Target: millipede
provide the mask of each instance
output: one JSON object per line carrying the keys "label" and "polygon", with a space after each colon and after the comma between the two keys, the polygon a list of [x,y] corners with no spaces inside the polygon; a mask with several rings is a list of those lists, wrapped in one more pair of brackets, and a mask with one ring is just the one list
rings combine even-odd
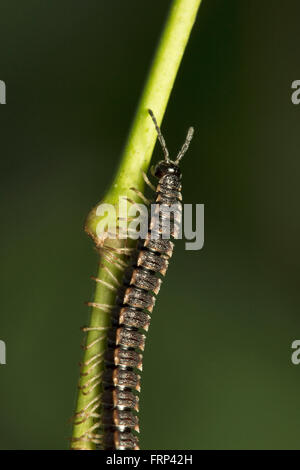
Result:
{"label": "millipede", "polygon": [[[152,174],[158,180],[156,188],[143,172],[143,177],[146,183],[156,193],[153,202],[146,200],[145,196],[136,189],[131,187],[143,200],[153,206],[148,224],[148,232],[146,237],[138,240],[136,249],[104,247],[101,252],[104,259],[123,270],[125,263],[117,256],[123,254],[130,256],[129,267],[126,268],[122,283],[119,283],[107,266],[106,269],[112,279],[112,284],[105,283],[99,279],[93,278],[116,290],[116,302],[114,306],[91,303],[89,305],[112,313],[112,325],[108,330],[106,351],[103,358],[97,359],[105,361],[102,375],[93,386],[102,381],[101,410],[98,427],[101,432],[101,448],[107,450],[139,450],[139,422],[138,418],[140,385],[144,347],[154,305],[163,279],[166,274],[174,245],[172,239],[178,238],[182,215],[181,174],[179,163],[186,152],[192,139],[194,130],[190,126],[184,143],[175,160],[171,160],[166,144],[153,112],[149,110],[165,158],[157,163]],[[99,405],[99,400],[91,404],[91,410],[95,411]],[[171,206],[174,210],[170,211]]]}

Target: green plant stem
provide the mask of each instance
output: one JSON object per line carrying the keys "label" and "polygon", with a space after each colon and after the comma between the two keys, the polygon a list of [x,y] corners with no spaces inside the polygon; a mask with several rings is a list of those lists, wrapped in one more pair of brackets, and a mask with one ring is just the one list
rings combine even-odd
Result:
{"label": "green plant stem", "polygon": [[[119,168],[111,187],[101,203],[117,204],[120,196],[127,196],[137,201],[137,196],[133,196],[130,188],[134,187],[142,191],[144,183],[142,176],[142,171],[146,172],[149,165],[156,139],[156,132],[147,110],[151,107],[159,124],[161,123],[189,36],[202,0],[174,0],[154,58],[138,108],[124,150]],[[86,345],[91,345],[84,353],[83,364],[88,364],[81,368],[81,372],[71,447],[90,450],[95,449],[96,445],[90,438],[97,433],[97,429],[88,431],[100,421],[98,417],[90,412],[93,407],[92,402],[98,398],[101,390],[101,373],[103,362],[98,364],[85,376],[94,361],[88,362],[97,355],[103,355],[106,344],[106,335],[101,331],[94,330],[87,333]],[[110,324],[110,315],[94,307],[91,313],[90,328],[107,328]],[[103,304],[113,304],[115,299],[115,293],[97,282],[95,293],[95,302]],[[101,219],[96,215],[97,206],[90,213],[87,219],[86,230],[93,238],[97,245],[97,225]],[[122,278],[123,272],[111,263],[109,269],[119,280]],[[112,283],[104,268],[101,266],[97,278]],[[103,264],[108,266],[107,261],[103,260]],[[94,340],[100,340],[93,344]],[[85,394],[89,389],[90,393]],[[103,340],[98,339],[103,336]]]}

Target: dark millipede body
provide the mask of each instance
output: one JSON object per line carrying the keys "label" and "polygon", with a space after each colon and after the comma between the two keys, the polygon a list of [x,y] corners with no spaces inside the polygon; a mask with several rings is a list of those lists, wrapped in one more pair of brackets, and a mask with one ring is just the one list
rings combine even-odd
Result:
{"label": "dark millipede body", "polygon": [[[157,164],[154,175],[158,180],[155,201],[155,209],[149,223],[147,238],[140,240],[117,296],[117,306],[113,313],[113,323],[108,335],[108,345],[105,357],[105,363],[103,375],[102,415],[103,445],[104,449],[130,450],[139,450],[138,434],[139,428],[137,412],[139,408],[140,374],[142,367],[142,355],[145,345],[145,335],[150,323],[150,316],[155,303],[155,298],[159,291],[162,280],[166,273],[173,249],[173,243],[169,238],[176,238],[181,222],[181,174],[178,164],[189,145],[193,132],[190,128],[185,142],[175,161],[171,161],[162,135],[152,112],[148,110],[153,120],[166,158]],[[171,205],[174,210],[170,211]]]}

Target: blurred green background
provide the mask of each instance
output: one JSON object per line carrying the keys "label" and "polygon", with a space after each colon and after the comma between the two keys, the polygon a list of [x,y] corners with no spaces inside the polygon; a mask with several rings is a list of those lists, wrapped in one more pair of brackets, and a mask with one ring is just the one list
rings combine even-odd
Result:
{"label": "blurred green background", "polygon": [[[300,449],[300,368],[291,364],[291,342],[300,337],[299,292],[299,182],[300,108],[291,103],[291,81],[300,79],[299,28],[300,3],[296,0],[262,2],[258,0],[204,0],[180,70],[162,126],[171,153],[177,151],[190,124],[196,128],[195,139],[182,165],[184,202],[205,204],[205,246],[200,252],[185,251],[183,242],[179,242],[154,313],[145,355],[141,404],[142,449]],[[7,365],[0,367],[0,448],[5,449],[66,449],[71,430],[67,422],[74,409],[82,335],[78,327],[87,323],[89,313],[83,302],[93,297],[93,284],[88,277],[97,271],[97,254],[82,228],[87,211],[102,197],[113,176],[169,5],[170,0],[89,1],[59,0],[2,0],[0,22],[0,79],[7,83],[7,105],[1,107],[1,304],[0,337],[7,344]],[[161,154],[156,147],[154,160]]]}

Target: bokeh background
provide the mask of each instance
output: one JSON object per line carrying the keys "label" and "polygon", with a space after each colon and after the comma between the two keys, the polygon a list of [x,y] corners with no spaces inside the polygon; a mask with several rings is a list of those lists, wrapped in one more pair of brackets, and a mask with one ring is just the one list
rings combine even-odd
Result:
{"label": "bokeh background", "polygon": [[[185,203],[205,203],[205,247],[199,252],[185,251],[183,242],[179,242],[157,304],[146,348],[141,405],[142,449],[300,449],[300,367],[291,364],[291,342],[300,338],[299,289],[299,186],[300,108],[291,103],[291,82],[300,78],[299,37],[300,3],[296,0],[262,2],[258,0],[204,0],[176,82],[162,126],[171,152],[178,151],[189,125],[194,125],[197,133],[182,166]],[[70,430],[68,420],[74,409],[82,335],[79,328],[88,321],[89,313],[83,302],[93,297],[93,284],[88,277],[97,271],[97,254],[82,228],[89,209],[102,197],[113,176],[169,5],[170,0],[89,1],[2,0],[0,22],[0,78],[7,83],[7,105],[1,107],[1,228],[0,337],[7,344],[7,365],[0,367],[0,448],[5,449],[67,449]],[[156,147],[154,161],[161,155]]]}

